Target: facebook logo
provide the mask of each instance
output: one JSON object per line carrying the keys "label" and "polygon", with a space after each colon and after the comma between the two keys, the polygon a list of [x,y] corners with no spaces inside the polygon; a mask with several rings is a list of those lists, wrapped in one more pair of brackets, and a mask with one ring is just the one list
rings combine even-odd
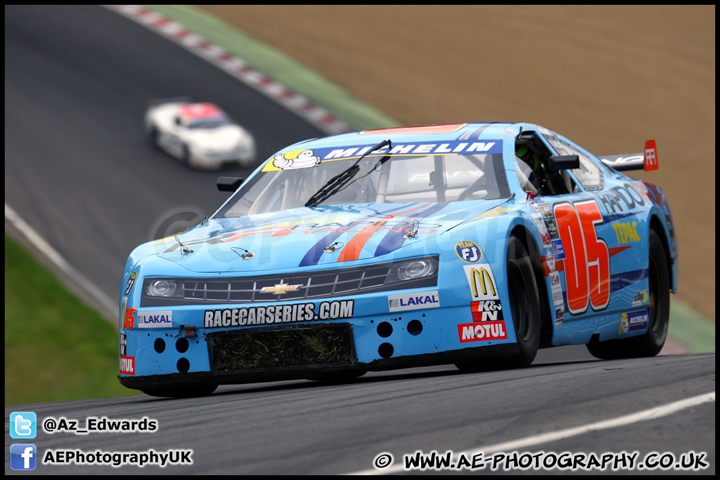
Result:
{"label": "facebook logo", "polygon": [[10,447],[10,465],[12,470],[36,470],[36,465],[37,447],[33,444],[12,444]]}
{"label": "facebook logo", "polygon": [[37,418],[35,412],[12,412],[10,416],[10,437],[16,439],[32,439],[36,437],[36,430]]}

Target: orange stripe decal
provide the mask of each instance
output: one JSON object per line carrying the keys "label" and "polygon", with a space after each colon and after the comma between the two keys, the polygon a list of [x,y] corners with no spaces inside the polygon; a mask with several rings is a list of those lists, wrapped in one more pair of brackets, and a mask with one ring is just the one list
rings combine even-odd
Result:
{"label": "orange stripe decal", "polygon": [[401,215],[407,214],[426,207],[432,203],[427,203],[417,207],[407,210],[386,216],[379,220],[364,228],[353,237],[346,245],[341,252],[338,258],[338,262],[357,260],[364,246],[371,237],[378,231],[379,231],[383,224],[392,219]]}
{"label": "orange stripe decal", "polygon": [[618,254],[627,249],[631,248],[631,246],[624,246],[620,247],[611,247],[607,250],[609,250],[609,256],[611,257]]}

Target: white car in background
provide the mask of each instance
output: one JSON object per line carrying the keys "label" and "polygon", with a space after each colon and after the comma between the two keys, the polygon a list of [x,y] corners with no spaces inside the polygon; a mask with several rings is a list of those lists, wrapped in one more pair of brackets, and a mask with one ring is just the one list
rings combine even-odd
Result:
{"label": "white car in background", "polygon": [[145,115],[145,127],[153,144],[192,168],[201,169],[216,169],[230,163],[236,163],[244,167],[252,167],[256,157],[255,141],[252,134],[236,123],[216,105],[206,102],[195,102],[185,99],[151,100]]}

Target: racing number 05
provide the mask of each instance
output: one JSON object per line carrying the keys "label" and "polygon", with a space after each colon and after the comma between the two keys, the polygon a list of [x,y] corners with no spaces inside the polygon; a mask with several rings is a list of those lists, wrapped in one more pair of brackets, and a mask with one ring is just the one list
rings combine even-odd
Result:
{"label": "racing number 05", "polygon": [[563,243],[566,257],[564,269],[566,276],[566,281],[568,308],[571,314],[579,314],[586,311],[589,303],[595,311],[608,307],[610,294],[610,274],[609,251],[605,242],[597,237],[596,226],[603,223],[602,216],[598,206],[595,201],[590,200],[573,204],[566,203],[555,205],[554,209],[559,235]]}

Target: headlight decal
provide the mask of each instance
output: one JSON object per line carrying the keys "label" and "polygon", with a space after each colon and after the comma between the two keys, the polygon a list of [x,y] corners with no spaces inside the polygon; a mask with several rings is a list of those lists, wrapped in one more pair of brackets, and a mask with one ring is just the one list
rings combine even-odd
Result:
{"label": "headlight decal", "polygon": [[411,280],[424,277],[433,274],[437,266],[428,259],[419,259],[414,261],[405,262],[397,268],[398,278],[402,281]]}
{"label": "headlight decal", "polygon": [[158,279],[150,282],[146,289],[146,294],[151,296],[162,297],[172,297],[177,287],[177,285],[174,281],[165,279]]}

